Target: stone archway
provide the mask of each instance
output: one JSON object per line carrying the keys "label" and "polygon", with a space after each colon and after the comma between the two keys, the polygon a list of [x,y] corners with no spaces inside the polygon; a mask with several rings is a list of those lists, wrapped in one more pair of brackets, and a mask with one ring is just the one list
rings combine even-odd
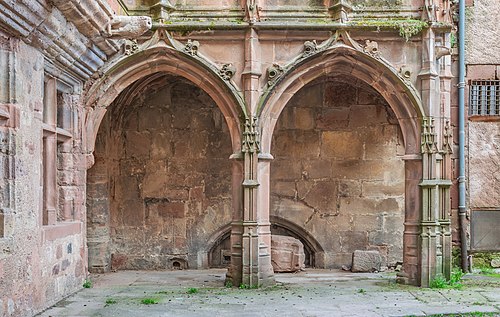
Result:
{"label": "stone archway", "polygon": [[[87,114],[84,131],[87,151],[88,180],[87,186],[89,267],[91,271],[108,271],[113,264],[117,268],[171,268],[204,267],[197,257],[197,249],[203,248],[201,241],[205,240],[207,232],[198,232],[198,246],[186,242],[189,228],[202,228],[228,222],[234,212],[230,202],[235,190],[231,190],[232,166],[229,156],[240,151],[240,118],[245,116],[240,96],[208,66],[180,51],[172,48],[160,39],[156,44],[148,46],[132,55],[110,63],[101,78],[93,84],[86,96]],[[172,99],[175,89],[166,84],[172,80],[191,87],[185,91],[185,95],[198,94],[192,98],[205,106],[210,105],[207,111],[188,113],[178,109],[176,113],[170,113],[168,120],[161,114],[151,113],[143,125],[148,122],[163,127],[165,131],[157,131],[149,137],[140,134],[149,129],[137,123],[136,131],[130,131],[130,119],[124,120],[138,103],[148,98],[147,88],[170,93],[166,98]],[[174,248],[185,251],[166,250],[158,240],[147,242],[148,237],[160,233],[141,230],[147,226],[148,215],[157,215],[163,224],[169,222],[172,230],[180,230],[180,233],[163,235],[166,244],[169,239]],[[171,128],[181,130],[188,126],[198,128],[192,136],[187,133],[184,148],[180,141],[169,148],[166,128],[163,121],[169,121]],[[161,189],[163,183],[157,179],[172,177],[172,170],[177,170],[178,177],[188,177],[192,171],[191,184],[178,184],[168,193]],[[123,242],[121,250],[134,243],[137,250],[146,250],[157,257],[146,264],[140,261],[142,251],[131,257],[120,251],[120,238]],[[156,171],[152,165],[146,173],[132,161],[145,156],[150,159],[154,154],[161,163]],[[134,189],[130,193],[138,199],[120,204],[114,195],[127,196],[126,182]],[[132,234],[127,237],[115,234],[133,229],[144,241],[135,243]],[[125,160],[132,162],[126,172],[130,174],[127,182],[120,178],[125,170],[119,163]],[[181,160],[171,166],[165,163],[171,151],[177,151],[176,157]],[[110,159],[97,154],[94,160],[94,149],[114,152]],[[112,170],[119,171],[111,177],[107,170],[107,165],[113,158],[117,161]],[[110,210],[117,210],[126,217],[111,214]],[[163,252],[171,254],[167,259],[158,255]],[[190,210],[198,210],[198,216],[189,214]],[[140,117],[148,114],[135,111],[135,115]],[[183,161],[192,163],[192,168],[183,165]],[[208,162],[205,155],[217,160]],[[225,181],[212,181],[221,176]],[[182,98],[182,94],[177,93],[176,99]],[[135,256],[138,260],[134,262],[129,260]],[[124,131],[125,136],[116,134]],[[155,103],[154,99],[145,101]],[[132,207],[140,212],[131,211]],[[138,226],[136,221],[143,224]]]}
{"label": "stone archway", "polygon": [[[404,177],[404,225],[403,244],[404,272],[403,277],[407,283],[420,284],[419,226],[421,199],[421,192],[419,185],[422,175],[422,165],[420,144],[421,124],[425,114],[415,89],[409,84],[404,82],[395,69],[382,59],[363,52],[363,49],[342,44],[338,44],[298,63],[285,73],[262,100],[259,112],[259,117],[262,128],[262,145],[261,149],[263,157],[271,157],[271,143],[276,124],[285,107],[296,93],[308,84],[319,78],[326,76],[346,76],[360,81],[371,87],[383,97],[394,114],[401,131],[404,148]],[[259,179],[269,191],[269,171]],[[267,166],[270,162],[261,162]]]}

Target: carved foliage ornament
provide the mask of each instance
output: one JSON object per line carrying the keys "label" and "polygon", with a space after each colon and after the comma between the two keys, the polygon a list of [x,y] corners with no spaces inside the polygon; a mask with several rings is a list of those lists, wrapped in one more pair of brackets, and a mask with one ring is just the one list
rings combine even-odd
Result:
{"label": "carved foliage ornament", "polygon": [[[337,31],[334,35],[325,41],[319,44],[314,40],[304,42],[303,50],[301,54],[285,66],[281,66],[277,64],[273,64],[267,71],[268,79],[267,85],[269,87],[277,83],[283,75],[297,64],[305,59],[322,52],[330,48],[338,46],[347,46],[363,52],[367,53],[359,44],[352,39],[346,31]],[[374,47],[376,47],[378,52],[378,46],[376,42],[370,42],[372,48],[367,48],[371,53],[375,53]]]}
{"label": "carved foliage ornament", "polygon": [[372,56],[373,57],[379,57],[380,53],[379,54],[378,43],[375,41],[366,40],[364,50],[364,52]]}
{"label": "carved foliage ornament", "polygon": [[304,58],[308,57],[312,55],[317,52],[318,48],[318,46],[315,39],[312,41],[306,41],[304,44],[304,48],[302,56]]}
{"label": "carved foliage ornament", "polygon": [[236,71],[236,68],[231,64],[224,64],[220,70],[219,72],[219,76],[223,79],[227,81],[229,81],[234,75]]}
{"label": "carved foliage ornament", "polygon": [[268,85],[270,85],[274,84],[277,79],[285,72],[285,69],[281,66],[278,64],[274,63],[271,67],[269,67],[267,71],[268,79]]}
{"label": "carved foliage ornament", "polygon": [[189,39],[185,46],[183,50],[185,52],[192,56],[194,56],[198,55],[198,49],[200,44],[198,41]]}
{"label": "carved foliage ornament", "polygon": [[138,46],[137,40],[126,40],[123,46],[124,54],[128,56],[135,54],[139,49],[139,44]]}

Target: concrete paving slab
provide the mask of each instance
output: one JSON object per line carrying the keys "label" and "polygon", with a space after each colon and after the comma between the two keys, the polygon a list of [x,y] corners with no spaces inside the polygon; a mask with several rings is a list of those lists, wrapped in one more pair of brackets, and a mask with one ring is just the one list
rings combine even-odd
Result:
{"label": "concrete paving slab", "polygon": [[[92,276],[93,288],[83,289],[40,315],[44,317],[53,316],[113,316],[124,317],[173,316],[234,317],[267,316],[271,317],[306,316],[361,316],[365,317],[396,316],[424,316],[432,314],[479,312],[499,312],[500,298],[498,289],[467,287],[463,290],[433,290],[394,284],[394,274],[355,274],[331,270],[311,270],[294,274],[276,274],[277,286],[263,289],[224,288],[225,270],[204,270],[202,271],[189,271],[121,272]],[[141,304],[141,300],[146,298],[156,299],[159,303],[150,305]]]}

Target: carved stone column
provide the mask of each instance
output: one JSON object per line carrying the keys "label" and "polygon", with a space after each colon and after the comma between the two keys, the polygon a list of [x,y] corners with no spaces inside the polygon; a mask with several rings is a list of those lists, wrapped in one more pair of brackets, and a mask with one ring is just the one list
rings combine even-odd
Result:
{"label": "carved stone column", "polygon": [[[422,193],[422,203],[420,243],[420,282],[421,286],[428,287],[437,274],[442,274],[445,278],[450,278],[451,262],[451,244],[450,221],[449,215],[450,211],[450,195],[449,190],[452,183],[449,177],[450,163],[448,146],[442,150],[438,149],[438,139],[434,127],[434,119],[430,118],[424,118],[422,126],[422,144],[421,148],[422,152],[423,176],[420,186]],[[448,144],[450,141],[447,136],[442,144]]]}
{"label": "carved stone column", "polygon": [[[257,286],[268,285],[274,283],[270,252],[270,239],[271,241],[269,218],[269,208],[268,199],[259,194],[259,179],[264,180],[264,189],[269,187],[269,162],[265,160],[259,164],[259,159],[260,145],[258,128],[256,117],[246,119],[244,128],[242,144],[242,150],[244,162],[244,177],[242,185],[243,189],[243,217],[241,225],[241,283],[250,286]],[[234,278],[233,283],[238,281]],[[261,199],[260,203],[257,198]],[[235,236],[240,233],[236,232]]]}
{"label": "carved stone column", "polygon": [[231,244],[231,263],[226,276],[226,281],[236,286],[242,283],[242,255],[243,219],[243,186],[244,175],[243,154],[241,153],[231,155],[232,163],[232,213],[231,234],[230,238]]}

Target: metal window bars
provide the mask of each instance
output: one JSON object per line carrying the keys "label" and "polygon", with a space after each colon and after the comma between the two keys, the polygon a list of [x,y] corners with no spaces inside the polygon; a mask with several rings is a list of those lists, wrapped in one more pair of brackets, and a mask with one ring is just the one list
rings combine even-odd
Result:
{"label": "metal window bars", "polygon": [[470,82],[469,114],[472,115],[489,116],[493,116],[500,115],[500,80],[474,80]]}

